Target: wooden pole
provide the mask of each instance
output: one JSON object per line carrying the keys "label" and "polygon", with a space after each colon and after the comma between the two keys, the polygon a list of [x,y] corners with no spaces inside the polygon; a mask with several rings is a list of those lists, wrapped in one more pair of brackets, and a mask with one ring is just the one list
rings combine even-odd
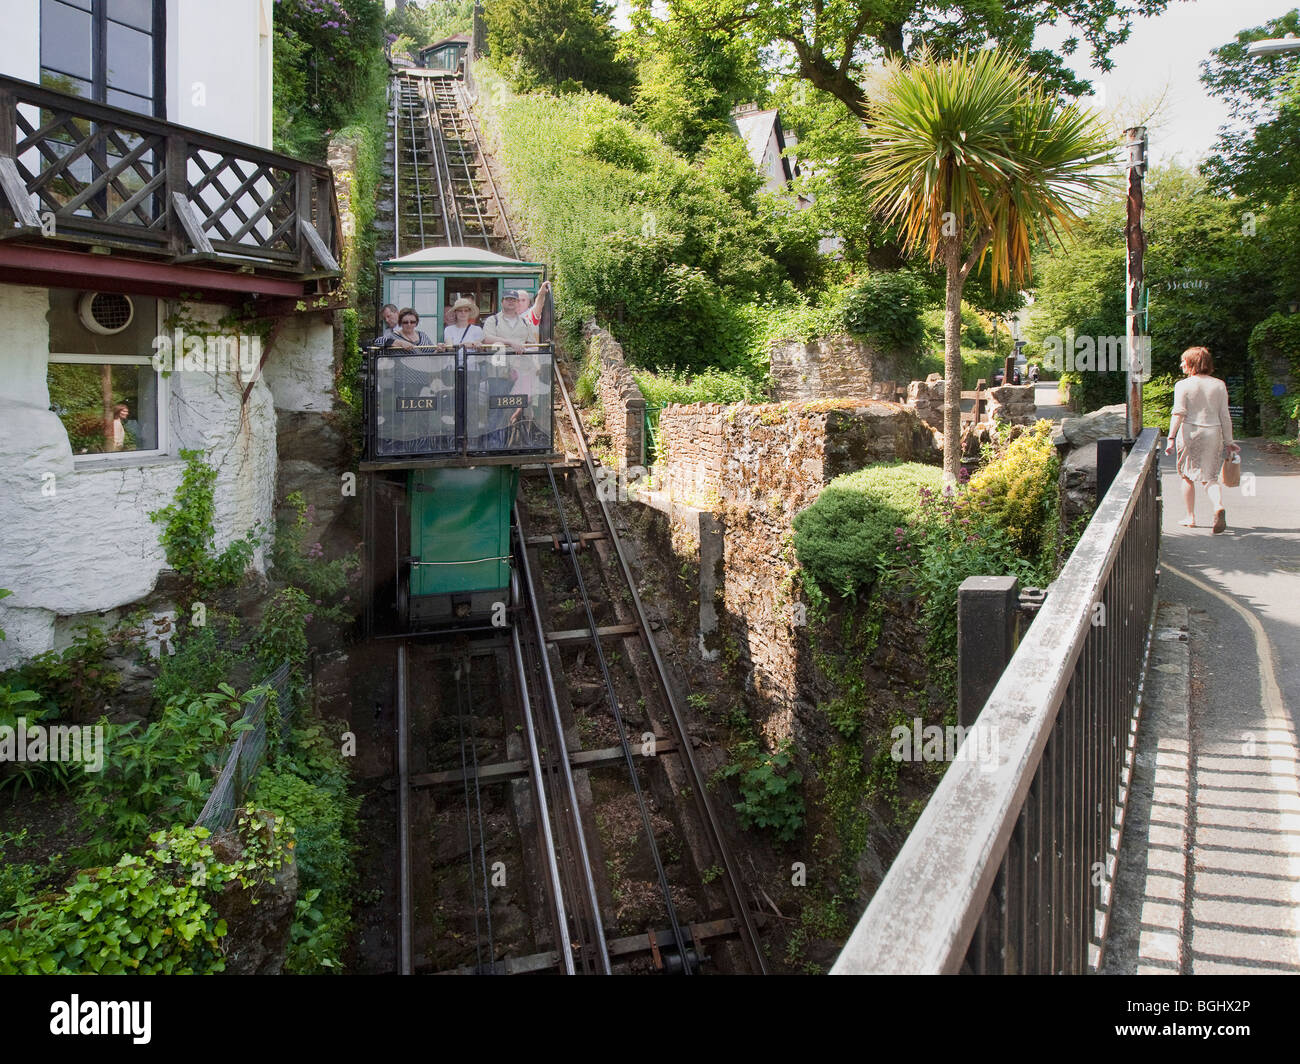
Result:
{"label": "wooden pole", "polygon": [[1145,172],[1148,142],[1146,127],[1131,127],[1124,132],[1127,153],[1126,242],[1126,380],[1127,438],[1136,439],[1142,428],[1142,382],[1149,368],[1141,357],[1144,341],[1139,339],[1139,316],[1144,275],[1145,235],[1142,228],[1144,203],[1143,190],[1143,176]]}

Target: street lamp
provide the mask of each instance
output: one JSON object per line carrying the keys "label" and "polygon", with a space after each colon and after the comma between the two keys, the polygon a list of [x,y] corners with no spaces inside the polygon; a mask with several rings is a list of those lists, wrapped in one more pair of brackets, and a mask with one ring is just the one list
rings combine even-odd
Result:
{"label": "street lamp", "polygon": [[1285,38],[1261,40],[1253,42],[1247,47],[1247,54],[1254,57],[1300,52],[1300,39],[1294,34],[1288,34]]}

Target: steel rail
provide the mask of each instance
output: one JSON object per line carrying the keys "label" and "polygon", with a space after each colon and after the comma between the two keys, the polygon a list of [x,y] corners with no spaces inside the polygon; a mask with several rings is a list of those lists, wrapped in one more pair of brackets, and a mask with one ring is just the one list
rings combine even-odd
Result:
{"label": "steel rail", "polygon": [[[559,763],[567,755],[567,744],[563,735],[556,736],[551,729],[549,714],[542,713],[538,724],[547,730],[538,737],[544,758],[545,781],[554,816],[553,826],[557,845],[556,858],[561,872],[570,921],[569,940],[573,946],[576,966],[581,974],[598,974],[599,962],[594,944],[599,933],[599,915],[591,912],[578,878],[579,866],[572,805],[563,791]],[[544,699],[539,648],[525,625],[521,630],[521,643],[536,705]]]}
{"label": "steel rail", "polygon": [[[758,974],[767,974],[764,960],[752,914],[741,898],[738,887],[742,881],[707,791],[707,783],[694,757],[683,713],[667,674],[663,660],[652,634],[629,563],[605,501],[597,490],[595,497],[621,572],[631,597],[634,616],[668,705],[682,757],[690,772],[695,800],[712,837],[712,842],[723,868],[722,881],[737,920],[751,963]],[[594,465],[566,384],[557,365],[554,380],[568,415],[576,444],[593,486],[597,483]]]}
{"label": "steel rail", "polygon": [[478,155],[483,161],[483,169],[487,176],[493,199],[497,206],[499,219],[504,226],[512,257],[518,259],[520,256],[518,244],[508,217],[504,208],[504,201],[501,196],[490,167],[468,100],[468,95],[462,86],[457,85],[454,91],[469,122],[469,126]]}
{"label": "steel rail", "polygon": [[590,597],[577,555],[576,542],[572,536],[553,471],[548,464],[546,471],[561,524],[562,541],[572,564],[597,660],[619,735],[620,744],[641,815],[643,825],[669,921],[678,950],[684,974],[693,974],[685,938],[653,831],[653,826],[638,775],[635,760],[628,742],[627,731],[592,609]]}
{"label": "steel rail", "polygon": [[456,134],[456,150],[460,158],[460,165],[465,175],[464,180],[471,190],[465,195],[470,201],[479,224],[480,236],[487,250],[491,250],[491,236],[479,202],[481,198],[475,190],[478,183],[472,175],[471,165],[465,150],[465,142],[463,131],[456,125],[458,117],[469,125],[469,117],[462,112],[455,90],[439,84],[434,89],[434,95],[439,104],[440,114],[446,113],[451,121],[453,130]]}
{"label": "steel rail", "polygon": [[544,691],[554,731],[560,742],[558,761],[575,828],[576,844],[583,874],[583,889],[592,918],[601,974],[611,974],[610,958],[602,921],[600,902],[592,870],[592,864],[588,848],[568,752],[564,744],[564,730],[546,644],[531,566],[527,556],[526,534],[517,504],[514,509],[522,583],[527,595],[527,611],[531,619],[543,676]]}
{"label": "steel rail", "polygon": [[521,708],[525,722],[525,731],[529,752],[530,772],[539,809],[539,824],[543,837],[547,870],[553,897],[556,926],[557,944],[565,974],[576,974],[573,952],[568,936],[569,921],[560,881],[560,875],[555,855],[555,844],[542,774],[542,766],[536,738],[536,730],[527,689],[527,682],[518,629],[512,625],[510,632]]}
{"label": "steel rail", "polygon": [[407,976],[413,973],[412,950],[411,915],[409,776],[407,730],[407,648],[405,642],[399,642],[397,648],[398,806],[399,852],[400,973]]}
{"label": "steel rail", "polygon": [[410,98],[404,97],[403,101],[406,106],[406,113],[410,132],[409,141],[411,153],[411,167],[414,178],[415,188],[415,203],[418,217],[421,247],[427,246],[427,236],[425,231],[423,205],[423,198],[421,193],[418,152],[415,135],[414,107],[410,106]]}
{"label": "steel rail", "polygon": [[430,152],[432,157],[435,181],[439,189],[438,199],[443,221],[443,241],[450,246],[451,225],[447,205],[447,195],[450,190],[449,174],[444,175],[437,152],[432,113],[428,105],[428,98],[421,83],[421,96],[429,138]]}
{"label": "steel rail", "polygon": [[447,234],[447,246],[465,246],[465,232],[460,206],[456,194],[451,161],[448,151],[446,134],[443,124],[443,115],[438,103],[437,90],[429,89],[426,93],[426,104],[429,108],[431,130],[435,128],[434,117],[437,117],[435,142],[433,148],[435,154],[440,153],[442,174],[445,178],[444,193],[444,204],[449,204],[449,226]]}
{"label": "steel rail", "polygon": [[[465,724],[473,707],[469,689],[470,659],[467,653],[454,664],[454,676],[456,683],[457,718],[466,820],[467,852],[470,868],[471,903],[474,911],[476,966],[482,970],[482,940],[479,929],[478,894],[474,881],[481,865],[482,877],[482,893],[488,948],[489,967],[495,967],[495,949],[491,913],[491,904],[486,856],[486,836],[483,824],[482,799],[477,760],[477,736],[471,728],[467,745]],[[474,826],[475,819],[478,827],[478,863],[475,859]],[[470,789],[471,777],[473,784],[472,800]]]}

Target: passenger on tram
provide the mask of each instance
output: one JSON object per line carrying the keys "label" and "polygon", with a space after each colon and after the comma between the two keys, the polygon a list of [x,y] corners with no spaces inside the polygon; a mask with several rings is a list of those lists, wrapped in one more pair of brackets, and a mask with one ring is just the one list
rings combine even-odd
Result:
{"label": "passenger on tram", "polygon": [[538,327],[520,314],[520,310],[527,306],[528,294],[525,290],[506,290],[502,296],[502,309],[500,313],[489,316],[483,324],[484,342],[488,344],[506,344],[517,353],[523,353],[525,345],[538,343]]}
{"label": "passenger on tram", "polygon": [[434,347],[434,341],[425,333],[417,328],[419,321],[419,314],[412,308],[407,307],[400,310],[398,316],[399,326],[394,332],[391,346],[397,348],[412,349],[418,347]]}
{"label": "passenger on tram", "polygon": [[460,297],[452,306],[453,323],[446,326],[444,330],[444,341],[439,347],[451,347],[474,346],[482,343],[484,336],[484,330],[475,323],[479,313],[477,305],[474,300],[467,297]]}
{"label": "passenger on tram", "polygon": [[381,332],[372,343],[372,347],[386,346],[392,342],[398,327],[400,317],[398,308],[395,304],[389,303],[383,306],[381,313],[383,321],[383,328]]}

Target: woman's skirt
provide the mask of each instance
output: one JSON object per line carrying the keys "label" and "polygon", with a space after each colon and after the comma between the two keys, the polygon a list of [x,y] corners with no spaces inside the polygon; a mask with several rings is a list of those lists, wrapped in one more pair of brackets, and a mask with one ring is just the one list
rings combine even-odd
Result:
{"label": "woman's skirt", "polygon": [[1223,459],[1224,446],[1221,427],[1217,426],[1204,426],[1185,424],[1179,430],[1176,468],[1180,476],[1194,482],[1218,483]]}

